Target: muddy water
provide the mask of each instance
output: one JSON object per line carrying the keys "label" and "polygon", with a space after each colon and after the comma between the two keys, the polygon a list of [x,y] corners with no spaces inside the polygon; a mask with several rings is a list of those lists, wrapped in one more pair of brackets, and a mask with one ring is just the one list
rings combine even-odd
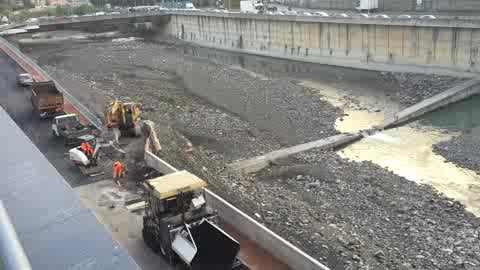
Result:
{"label": "muddy water", "polygon": [[[342,157],[357,161],[371,161],[394,172],[399,175],[418,183],[430,185],[449,197],[460,201],[475,215],[480,216],[480,176],[471,170],[460,168],[451,163],[447,163],[443,157],[434,153],[431,147],[437,143],[449,139],[453,136],[459,135],[461,131],[467,131],[480,125],[480,119],[475,119],[476,111],[480,112],[480,98],[474,98],[428,115],[416,122],[397,128],[375,134],[343,149],[339,153]],[[366,71],[353,71],[345,69],[277,60],[266,58],[254,58],[244,55],[234,54],[202,48],[185,47],[184,53],[230,65],[272,78],[289,77],[297,79],[301,85],[312,88],[335,106],[342,108],[346,115],[336,120],[336,129],[341,132],[351,132],[370,128],[383,122],[385,118],[401,110],[402,106],[394,97],[390,96],[391,88],[398,86],[386,84],[377,78],[378,73]]]}
{"label": "muddy water", "polygon": [[[476,172],[458,167],[451,163],[447,163],[443,157],[434,153],[431,147],[435,144],[459,135],[461,131],[466,131],[480,126],[480,120],[474,118],[475,111],[479,111],[480,99],[476,97],[445,109],[430,114],[418,121],[401,127],[375,134],[345,148],[338,152],[342,157],[357,161],[363,161],[368,160],[388,169],[399,175],[422,184],[427,184],[432,186],[449,197],[461,201],[469,210],[479,217],[480,213],[480,176]],[[390,112],[384,112],[360,110],[358,106],[351,106],[352,101],[337,93],[343,93],[338,89],[333,89],[327,85],[308,81],[301,84],[318,89],[331,103],[343,108],[347,115],[336,121],[336,129],[342,132],[352,132],[382,123],[384,119]],[[368,107],[383,102],[377,97],[362,97],[356,99],[361,106]],[[392,107],[400,108],[387,100],[382,100],[386,107]]]}

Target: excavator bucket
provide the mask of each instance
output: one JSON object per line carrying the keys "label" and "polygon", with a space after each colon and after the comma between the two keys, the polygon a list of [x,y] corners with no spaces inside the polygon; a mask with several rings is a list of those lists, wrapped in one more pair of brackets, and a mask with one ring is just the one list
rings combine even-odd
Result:
{"label": "excavator bucket", "polygon": [[213,270],[230,270],[240,249],[240,244],[217,226],[205,219],[200,225],[194,227],[191,231],[197,250],[190,264],[190,268],[193,270],[202,270],[206,269]]}

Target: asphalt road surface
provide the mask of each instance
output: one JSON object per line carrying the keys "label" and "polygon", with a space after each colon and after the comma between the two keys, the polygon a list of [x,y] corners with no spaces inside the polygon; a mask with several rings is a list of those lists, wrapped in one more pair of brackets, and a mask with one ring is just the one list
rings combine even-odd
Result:
{"label": "asphalt road surface", "polygon": [[[30,88],[18,86],[16,80],[16,74],[25,72],[18,65],[2,53],[0,53],[0,104],[7,112],[10,116],[42,153],[64,178],[72,188],[82,186],[93,183],[91,179],[81,174],[79,170],[68,160],[67,149],[64,145],[62,140],[53,136],[51,129],[51,120],[47,119],[40,119],[37,113],[34,113],[30,101]],[[163,269],[167,270],[171,269],[165,261],[158,255],[153,253],[143,242],[141,238],[141,217],[138,215],[139,222],[133,222],[124,214],[116,215],[110,210],[108,220],[99,220],[109,231],[113,226],[116,231],[110,231],[113,237],[122,244],[122,245],[143,270]],[[95,189],[95,186],[85,186],[86,189]],[[93,211],[98,210],[93,207]]]}
{"label": "asphalt road surface", "polygon": [[24,72],[20,67],[5,55],[1,54],[0,61],[0,99],[0,104],[41,152],[52,164],[72,187],[76,187],[82,185],[92,183],[92,180],[82,175],[78,169],[68,160],[67,149],[64,145],[62,140],[53,136],[51,129],[51,119],[41,119],[33,110],[30,100],[31,93],[29,88],[18,86],[16,80],[16,74]]}

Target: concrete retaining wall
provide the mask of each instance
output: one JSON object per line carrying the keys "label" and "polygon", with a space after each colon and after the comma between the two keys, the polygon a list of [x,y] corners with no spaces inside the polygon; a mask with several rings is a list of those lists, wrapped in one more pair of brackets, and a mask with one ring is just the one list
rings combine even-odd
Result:
{"label": "concrete retaining wall", "polygon": [[[293,269],[312,270],[328,270],[328,268],[317,261],[268,229],[220,197],[209,190],[205,189],[206,202],[213,208],[217,210],[222,219],[243,235],[273,255],[279,260]],[[179,171],[166,162],[151,153],[147,151],[145,154],[145,160],[148,166],[157,170],[163,174],[167,174]]]}
{"label": "concrete retaining wall", "polygon": [[215,194],[209,190],[205,189],[206,200],[210,206],[218,211],[223,220],[231,225],[246,237],[252,240],[261,247],[276,257],[281,261],[287,264],[291,269],[306,270],[328,270],[328,268],[317,261],[268,229]]}
{"label": "concrete retaining wall", "polygon": [[469,76],[480,71],[480,25],[476,22],[440,20],[431,20],[435,22],[414,21],[402,22],[390,20],[319,19],[303,18],[294,16],[226,15],[203,15],[196,13],[173,14],[166,28],[168,33],[186,41],[208,47],[253,54],[318,63],[385,71],[404,71]]}
{"label": "concrete retaining wall", "polygon": [[[2,38],[0,38],[0,50],[2,51],[20,66],[24,71],[29,73],[37,81],[53,80],[49,75],[32,60],[18,49]],[[73,113],[77,114],[81,119],[84,124],[91,124],[100,130],[103,126],[101,120],[93,114],[82,104],[59,84],[55,81],[57,87],[64,95],[64,108],[66,112]]]}
{"label": "concrete retaining wall", "polygon": [[323,150],[330,149],[353,142],[363,137],[363,133],[356,133],[352,134],[340,134],[319,140],[285,148],[267,153],[266,154],[249,159],[239,161],[228,165],[231,170],[246,174],[258,171],[270,165],[270,163],[278,159],[284,158],[298,153],[314,149],[318,149]]}
{"label": "concrete retaining wall", "polygon": [[424,114],[445,106],[449,104],[454,103],[480,93],[480,79],[473,79],[455,86],[445,91],[430,98],[428,98],[422,101],[397,113],[391,118],[386,119],[383,126],[379,129],[386,129],[403,124]]}

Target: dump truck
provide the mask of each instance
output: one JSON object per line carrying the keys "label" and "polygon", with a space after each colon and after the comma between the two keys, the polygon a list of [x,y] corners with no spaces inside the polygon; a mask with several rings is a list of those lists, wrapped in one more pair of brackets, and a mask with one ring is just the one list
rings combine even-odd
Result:
{"label": "dump truck", "polygon": [[64,100],[63,95],[57,88],[53,81],[44,81],[42,82],[33,82],[31,85],[31,90],[32,94],[31,97],[31,101],[34,111],[38,112],[38,113],[41,118],[52,117],[64,114]]}
{"label": "dump truck", "polygon": [[57,137],[61,137],[65,139],[64,140],[66,146],[78,145],[83,141],[80,137],[91,134],[92,132],[91,128],[82,124],[76,114],[67,114],[63,115],[54,117],[52,125],[52,134]]}
{"label": "dump truck", "polygon": [[195,270],[215,270],[248,269],[238,258],[240,243],[226,233],[217,225],[218,219],[216,211],[208,206],[205,200],[203,188],[207,185],[205,181],[186,171],[181,171],[159,177],[143,182],[146,196],[145,200],[146,206],[142,232],[145,243],[155,252],[161,253],[170,264],[177,267]]}

